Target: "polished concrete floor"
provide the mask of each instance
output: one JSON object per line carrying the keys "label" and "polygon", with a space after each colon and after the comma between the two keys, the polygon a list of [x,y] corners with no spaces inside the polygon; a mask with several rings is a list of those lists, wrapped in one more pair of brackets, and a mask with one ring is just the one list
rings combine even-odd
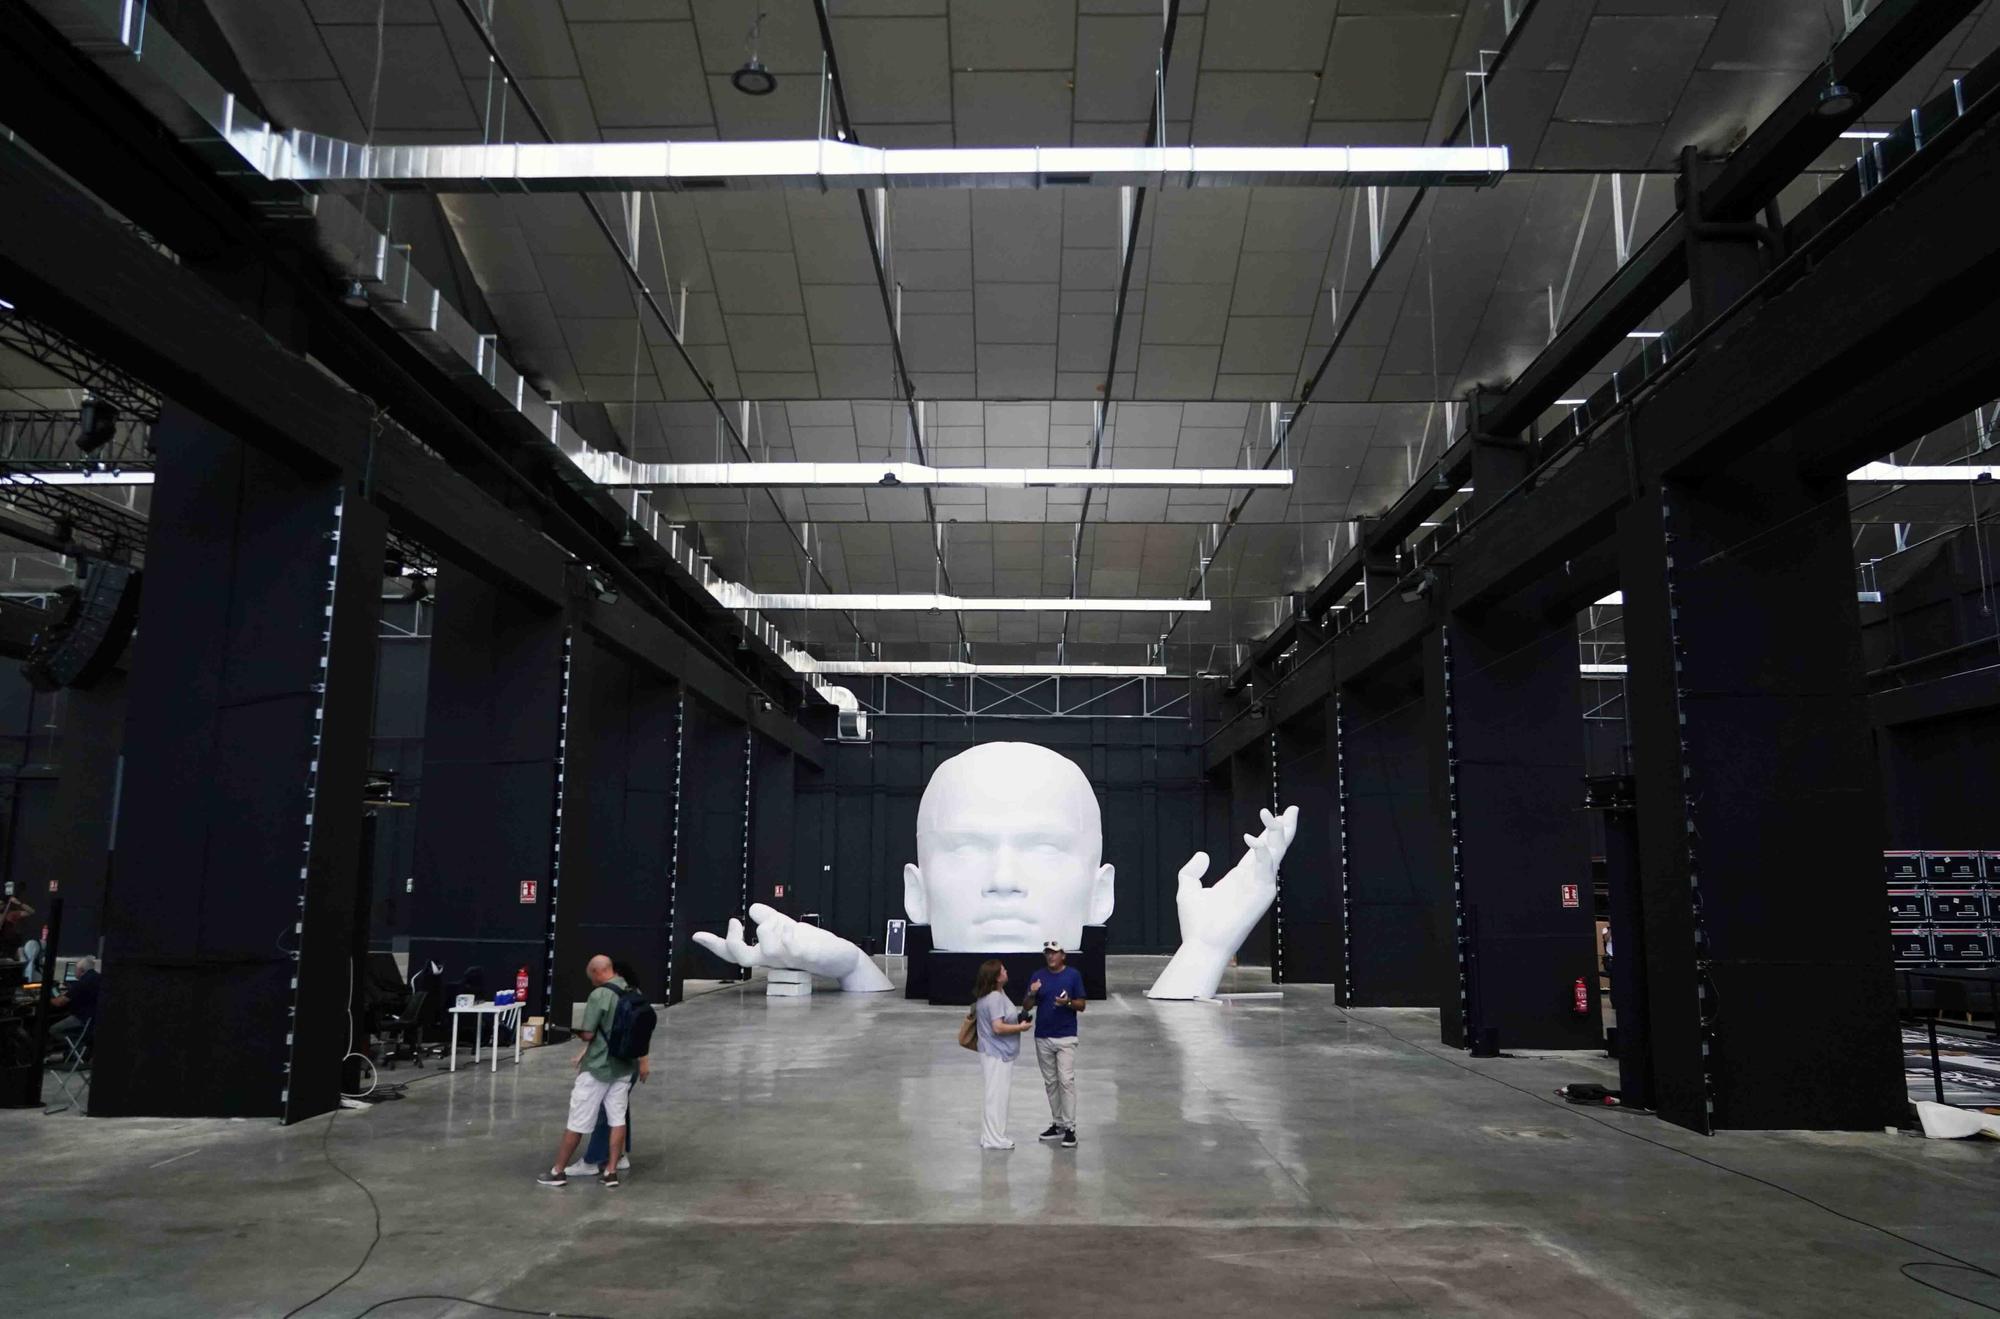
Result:
{"label": "polished concrete floor", "polygon": [[[1610,1078],[1609,1064],[1583,1055],[1474,1061],[1436,1045],[1434,1013],[1337,1009],[1320,987],[1216,1004],[1153,1004],[1140,994],[1157,962],[1116,958],[1111,998],[1089,1010],[1079,1055],[1081,1148],[1067,1153],[1034,1141],[1047,1116],[1031,1060],[1016,1068],[1011,1153],[977,1150],[978,1067],[953,1041],[956,1014],[885,995],[773,999],[735,986],[692,1000],[662,1019],[654,1082],[636,1098],[637,1166],[617,1192],[579,1181],[558,1192],[533,1185],[557,1138],[571,1055],[566,1046],[531,1052],[518,1069],[384,1074],[412,1084],[403,1100],[286,1129],[259,1122],[105,1120],[0,1112],[0,1230],[10,1314],[277,1317],[344,1277],[368,1251],[376,1220],[357,1177],[379,1206],[381,1238],[358,1276],[304,1314],[352,1317],[391,1297],[424,1293],[620,1319],[1059,1312],[1100,1319],[1171,1315],[1896,1315],[1977,1313],[1899,1274],[1925,1251],[1680,1152],[1747,1172],[1924,1243],[2000,1269],[2000,1146],[1883,1135],[1739,1134],[1704,1140],[1638,1115],[1581,1112],[1548,1097],[1562,1081]],[[383,1304],[384,1319],[490,1314],[443,1299]],[[2000,1282],[1929,1270],[1938,1283],[2000,1305]],[[1269,989],[1244,971],[1225,990]]]}

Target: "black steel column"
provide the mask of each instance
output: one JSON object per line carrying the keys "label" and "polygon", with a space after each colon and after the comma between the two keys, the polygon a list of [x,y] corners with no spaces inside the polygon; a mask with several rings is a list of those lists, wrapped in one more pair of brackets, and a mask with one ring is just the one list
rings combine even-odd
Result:
{"label": "black steel column", "polygon": [[[1265,733],[1231,759],[1228,832],[1219,851],[1213,851],[1205,884],[1214,884],[1242,858],[1246,850],[1243,839],[1245,834],[1254,836],[1264,829],[1259,812],[1270,808],[1273,778],[1269,732]],[[1271,966],[1276,976],[1277,933],[1275,908],[1265,913],[1249,931],[1236,957],[1242,964]]]}
{"label": "black steel column", "polygon": [[1456,995],[1451,878],[1446,858],[1434,837],[1423,673],[1412,663],[1374,680],[1344,684],[1340,691],[1345,791],[1349,1004],[1356,1006],[1440,1006]]}
{"label": "black steel column", "polygon": [[1875,1128],[1897,1119],[1904,1109],[1892,981],[1881,900],[1882,803],[1865,697],[1844,481],[1810,485],[1774,465],[1765,471],[1719,475],[1697,486],[1673,482],[1637,501],[1620,520],[1620,534],[1635,762],[1648,1004],[1659,1112],[1689,1128]]}
{"label": "black steel column", "polygon": [[1278,754],[1278,796],[1282,805],[1299,807],[1298,831],[1280,873],[1282,912],[1282,981],[1289,983],[1339,984],[1342,976],[1341,937],[1340,827],[1339,823],[1330,702],[1314,705],[1276,731]]}
{"label": "black steel column", "polygon": [[65,956],[94,953],[102,928],[102,912],[118,794],[127,710],[128,674],[116,668],[90,688],[66,688],[60,695],[63,711],[51,826],[55,836],[49,854],[51,887],[65,899]]}
{"label": "black steel column", "polygon": [[529,970],[529,1014],[542,1014],[548,965],[549,913],[554,897],[558,776],[563,737],[567,631],[563,616],[498,591],[456,564],[445,562],[438,575],[425,729],[422,802],[419,808],[409,949],[413,971],[427,961],[440,963],[447,986],[478,967],[486,994],[514,987],[519,968]]}
{"label": "black steel column", "polygon": [[573,633],[567,750],[564,769],[561,886],[558,890],[551,1017],[564,1025],[590,988],[583,970],[590,956],[602,953],[631,966],[641,987],[665,1000],[668,990],[668,942],[671,923],[674,774],[678,742],[678,692],[674,684],[610,651],[586,632]]}
{"label": "black steel column", "polygon": [[683,781],[680,818],[678,900],[674,957],[681,978],[736,979],[739,971],[691,942],[693,931],[722,932],[730,916],[745,916],[742,899],[744,853],[748,843],[745,813],[745,723],[705,702],[690,696],[684,703],[682,726]]}
{"label": "black steel column", "polygon": [[152,432],[160,460],[151,513],[138,657],[130,683],[117,869],[104,915],[105,983],[91,1110],[98,1115],[275,1116],[294,1122],[336,1106],[357,922],[356,883],[386,527],[351,484],[332,474],[304,474],[171,405]]}
{"label": "black steel column", "polygon": [[1438,680],[1443,726],[1433,731],[1433,799],[1440,811],[1433,828],[1451,855],[1459,907],[1463,1018],[1449,998],[1440,1021],[1443,1040],[1456,1046],[1490,1041],[1502,1048],[1587,1049],[1601,1045],[1586,816],[1582,815],[1583,728],[1574,619],[1552,627],[1537,618],[1496,615],[1478,621],[1453,618],[1426,638],[1427,668]]}

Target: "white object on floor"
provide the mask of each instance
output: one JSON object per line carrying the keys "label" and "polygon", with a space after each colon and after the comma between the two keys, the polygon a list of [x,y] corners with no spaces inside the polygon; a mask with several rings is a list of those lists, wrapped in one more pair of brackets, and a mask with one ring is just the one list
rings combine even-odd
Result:
{"label": "white object on floor", "polygon": [[2000,1138],[2000,1118],[1931,1101],[1916,1101],[1916,1105],[1925,1137],[1935,1139],[1957,1139],[1983,1134]]}
{"label": "white object on floor", "polygon": [[[596,1175],[599,1170],[598,1165],[582,1160],[578,1160],[564,1169],[565,1174],[573,1176]],[[621,1155],[618,1165],[620,1171],[630,1170],[631,1166],[629,1155]]]}
{"label": "white object on floor", "polygon": [[783,968],[772,968],[767,973],[767,997],[797,997],[810,996],[813,991],[813,977],[809,971]]}

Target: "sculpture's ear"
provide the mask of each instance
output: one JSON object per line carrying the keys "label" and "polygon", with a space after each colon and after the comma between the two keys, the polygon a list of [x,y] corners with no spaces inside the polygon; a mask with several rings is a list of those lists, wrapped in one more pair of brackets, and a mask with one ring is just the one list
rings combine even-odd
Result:
{"label": "sculpture's ear", "polygon": [[928,904],[920,870],[916,864],[906,864],[903,871],[905,908],[907,917],[911,924],[925,925],[929,923]]}
{"label": "sculpture's ear", "polygon": [[1087,925],[1106,925],[1113,911],[1115,902],[1115,870],[1113,864],[1105,863],[1100,866],[1093,880],[1088,910]]}

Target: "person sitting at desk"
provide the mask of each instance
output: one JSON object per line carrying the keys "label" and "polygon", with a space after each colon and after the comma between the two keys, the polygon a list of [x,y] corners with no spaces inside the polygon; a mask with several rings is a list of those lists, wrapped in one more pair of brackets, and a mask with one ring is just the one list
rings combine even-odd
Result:
{"label": "person sitting at desk", "polygon": [[51,1008],[66,1010],[66,1015],[50,1027],[51,1036],[72,1044],[78,1041],[93,1023],[98,1004],[100,976],[94,957],[84,957],[77,960],[74,979],[63,992],[50,999]]}

